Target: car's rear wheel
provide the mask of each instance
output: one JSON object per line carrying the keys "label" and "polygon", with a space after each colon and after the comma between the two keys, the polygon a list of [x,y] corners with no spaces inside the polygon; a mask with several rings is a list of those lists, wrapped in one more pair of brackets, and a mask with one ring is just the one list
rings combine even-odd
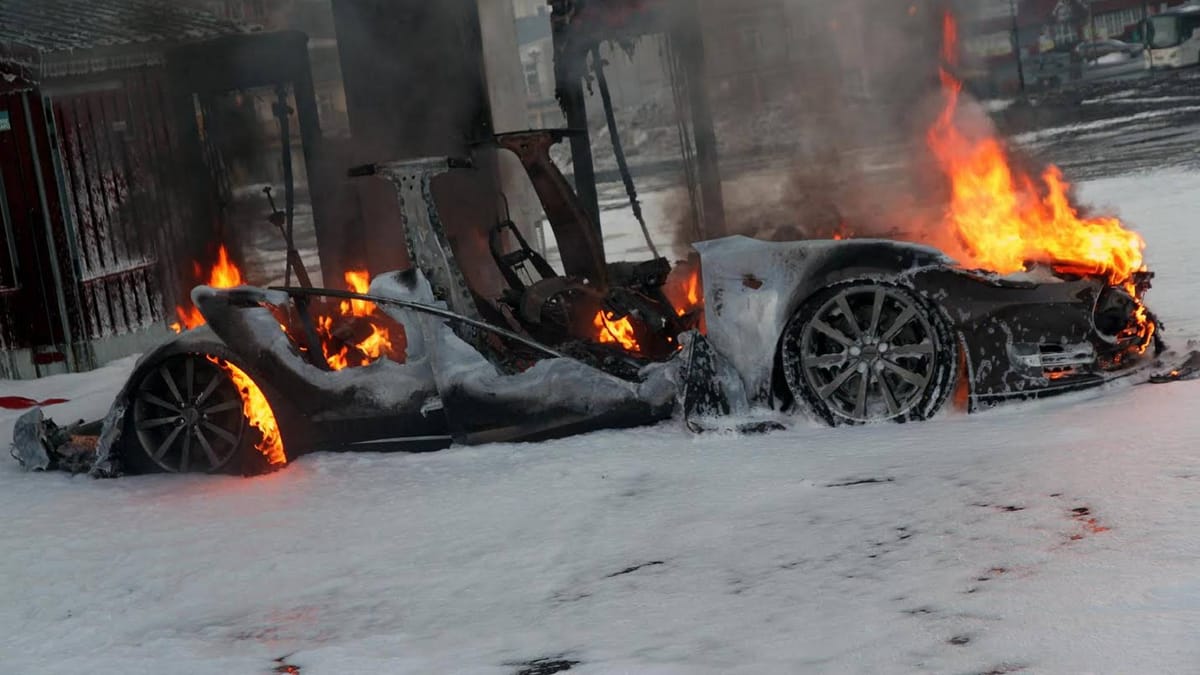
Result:
{"label": "car's rear wheel", "polygon": [[903,287],[867,281],[838,284],[815,295],[800,308],[786,327],[781,348],[783,372],[788,387],[796,401],[804,401],[817,416],[830,424],[862,424],[876,422],[922,420],[932,417],[944,404],[953,387],[958,366],[957,347],[948,321],[937,308]]}
{"label": "car's rear wheel", "polygon": [[246,461],[254,454],[240,392],[226,370],[203,354],[181,354],[168,358],[145,370],[133,390],[127,430],[130,436],[125,459],[130,468],[139,472],[199,473],[244,472]]}

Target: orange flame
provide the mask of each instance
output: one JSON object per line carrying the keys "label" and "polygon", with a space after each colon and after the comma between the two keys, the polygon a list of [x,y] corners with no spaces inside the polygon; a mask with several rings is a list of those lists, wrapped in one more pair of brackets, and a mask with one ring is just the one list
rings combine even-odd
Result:
{"label": "orange flame", "polygon": [[1107,277],[1113,285],[1123,285],[1144,268],[1144,241],[1139,234],[1125,229],[1119,219],[1108,217],[1081,218],[1068,197],[1069,186],[1056,166],[1047,167],[1039,182],[1013,167],[1003,146],[993,136],[971,141],[954,123],[962,84],[943,69],[942,76],[948,103],[928,137],[930,148],[951,183],[951,200],[945,216],[946,231],[953,233],[969,263],[1003,274],[1023,271],[1030,262],[1050,263]]}
{"label": "orange flame", "polygon": [[957,21],[951,12],[948,11],[943,14],[943,37],[941,57],[944,62],[952,67],[958,65],[958,53],[959,45]]}
{"label": "orange flame", "polygon": [[[1059,168],[1051,164],[1038,179],[1014,166],[1006,147],[991,134],[969,135],[958,125],[963,84],[949,71],[958,61],[958,28],[953,16],[947,12],[944,22],[943,65],[939,72],[946,104],[927,135],[927,144],[950,185],[950,200],[939,229],[948,241],[937,242],[967,264],[1003,274],[1025,271],[1030,263],[1046,263],[1060,270],[1105,277],[1112,285],[1124,287],[1136,299],[1139,295],[1134,279],[1135,274],[1145,270],[1144,255],[1145,243],[1141,236],[1125,228],[1119,219],[1111,217],[1081,217],[1069,196],[1070,187]],[[1136,315],[1144,352],[1155,329],[1143,306]]]}
{"label": "orange flame", "polygon": [[243,413],[251,426],[259,430],[263,439],[255,446],[267,459],[271,466],[284,466],[288,462],[276,417],[266,397],[253,379],[238,367],[215,357],[209,356],[209,360],[227,371],[241,395],[243,402]]}
{"label": "orange flame", "polygon": [[694,271],[690,276],[687,288],[687,302],[693,307],[700,304],[699,285],[699,273]]}
{"label": "orange flame", "polygon": [[[216,288],[234,288],[245,284],[240,269],[230,260],[225,245],[220,245],[218,253],[217,261],[209,273],[207,281],[200,284]],[[177,322],[170,324],[170,328],[177,333],[203,326],[207,322],[198,309],[190,305],[186,307],[181,305],[176,307]],[[197,279],[203,276],[202,269],[198,263],[195,266]]]}
{"label": "orange flame", "polygon": [[[686,287],[686,291],[683,305],[677,308],[678,316],[683,317],[690,315],[698,314],[698,322],[694,327],[702,333],[707,334],[706,318],[702,310],[704,303],[704,298],[701,286],[701,270],[697,267],[689,271]],[[678,347],[682,350],[682,344]]]}
{"label": "orange flame", "polygon": [[[344,278],[350,291],[360,294],[368,294],[370,283],[369,274],[364,270],[359,271],[349,271],[345,273]],[[374,304],[368,301],[356,300],[351,300],[341,303],[341,310],[344,315],[361,317],[370,316],[376,309]]]}
{"label": "orange flame", "polygon": [[633,325],[628,315],[618,320],[614,313],[601,311],[595,316],[594,325],[598,330],[598,339],[601,344],[617,344],[626,350],[632,352],[640,352],[640,346],[636,338]]}
{"label": "orange flame", "polygon": [[[348,368],[353,360],[364,365],[393,354],[393,344],[389,330],[373,321],[367,321],[372,331],[368,336],[355,344],[343,346],[339,351],[333,352],[333,316],[320,316],[317,322],[318,331],[323,338],[326,361],[332,370],[339,371]],[[370,318],[377,312],[375,303],[361,300],[348,300],[340,303],[339,309],[342,317]],[[366,294],[369,290],[369,274],[364,270],[346,272],[344,278],[348,288],[355,293]]]}
{"label": "orange flame", "polygon": [[219,247],[217,262],[211,270],[208,285],[215,288],[234,288],[245,284],[240,269],[230,261],[226,248],[223,244]]}
{"label": "orange flame", "polygon": [[673,270],[664,287],[664,294],[675,309],[677,315],[683,317],[693,312],[703,304],[700,271],[698,264],[687,263],[680,265]]}
{"label": "orange flame", "polygon": [[[602,345],[616,345],[628,352],[657,358],[669,349],[682,349],[673,334],[667,335],[665,331],[650,329],[644,320],[628,315],[618,319],[615,312],[601,310],[595,314],[589,332],[591,339]],[[699,265],[698,261],[682,263],[671,271],[662,288],[662,297],[672,308],[679,321],[673,326],[681,332],[693,328],[704,332],[703,313],[699,311],[704,302]],[[659,338],[666,344],[659,344]],[[650,340],[646,344],[641,340]]]}

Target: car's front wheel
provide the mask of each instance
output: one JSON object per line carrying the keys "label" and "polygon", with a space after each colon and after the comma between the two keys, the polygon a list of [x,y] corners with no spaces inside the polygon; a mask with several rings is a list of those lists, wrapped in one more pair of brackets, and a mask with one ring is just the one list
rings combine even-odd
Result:
{"label": "car's front wheel", "polygon": [[930,419],[943,406],[955,382],[958,366],[958,350],[949,322],[938,309],[906,288],[883,283],[864,281],[838,284],[818,293],[800,307],[785,329],[781,347],[782,370],[789,390],[797,402],[804,401],[818,417],[832,425]]}
{"label": "car's front wheel", "polygon": [[154,472],[181,473],[258,473],[246,463],[258,459],[251,438],[240,392],[226,370],[203,354],[180,354],[166,358],[153,367],[143,370],[140,379],[133,388],[127,420],[129,439],[123,458],[129,468],[139,473]]}

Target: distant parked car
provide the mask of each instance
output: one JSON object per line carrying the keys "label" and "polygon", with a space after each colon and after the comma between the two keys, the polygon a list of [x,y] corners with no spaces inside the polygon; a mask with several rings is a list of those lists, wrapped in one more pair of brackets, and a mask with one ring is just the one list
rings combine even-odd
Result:
{"label": "distant parked car", "polygon": [[1140,77],[1148,72],[1149,65],[1145,56],[1145,47],[1141,44],[1112,39],[1080,42],[1073,46],[1060,47],[1029,59],[1025,64],[1027,76],[1031,82],[1043,87],[1053,87],[1080,81],[1084,82],[1113,79]]}
{"label": "distant parked car", "polygon": [[1056,50],[1044,52],[1026,61],[1025,68],[1027,80],[1040,88],[1061,86],[1079,78],[1081,74],[1079,68],[1073,68],[1071,52]]}
{"label": "distant parked car", "polygon": [[1081,64],[1081,78],[1085,80],[1109,79],[1140,76],[1148,70],[1148,64],[1144,55],[1145,49],[1144,45],[1113,39],[1106,39],[1079,43],[1073,50],[1073,54]]}

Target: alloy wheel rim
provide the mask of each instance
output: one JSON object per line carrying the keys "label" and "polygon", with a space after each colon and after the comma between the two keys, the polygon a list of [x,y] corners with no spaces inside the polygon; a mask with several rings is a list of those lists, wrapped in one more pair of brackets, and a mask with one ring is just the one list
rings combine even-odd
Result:
{"label": "alloy wheel rim", "polygon": [[805,326],[800,345],[800,367],[808,387],[833,415],[852,422],[865,423],[900,418],[912,412],[921,404],[934,380],[937,347],[934,343],[934,331],[925,313],[911,297],[895,288],[879,285],[846,288],[828,300]]}
{"label": "alloy wheel rim", "polygon": [[134,399],[134,427],[144,452],[159,469],[169,473],[214,472],[227,466],[240,449],[247,424],[242,411],[243,403],[239,392],[224,370],[201,355],[189,354],[164,362],[144,377],[138,387]]}

